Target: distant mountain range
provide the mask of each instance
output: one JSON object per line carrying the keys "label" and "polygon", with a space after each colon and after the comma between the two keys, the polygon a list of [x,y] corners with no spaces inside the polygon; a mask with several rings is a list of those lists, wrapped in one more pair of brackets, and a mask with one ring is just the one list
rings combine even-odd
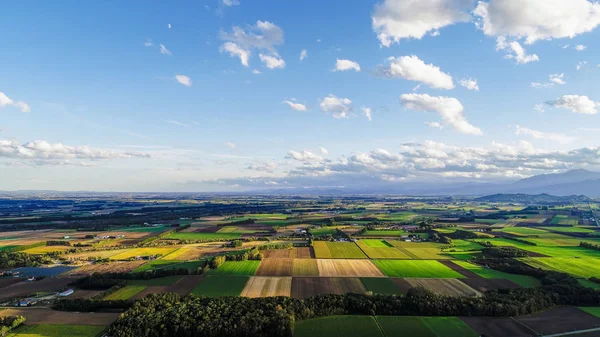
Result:
{"label": "distant mountain range", "polygon": [[529,204],[544,203],[542,204],[551,203],[584,203],[593,200],[583,195],[559,196],[555,196],[547,194],[541,194],[537,195],[525,194],[518,193],[516,194],[497,194],[481,197],[475,199],[476,201],[485,202],[513,202]]}

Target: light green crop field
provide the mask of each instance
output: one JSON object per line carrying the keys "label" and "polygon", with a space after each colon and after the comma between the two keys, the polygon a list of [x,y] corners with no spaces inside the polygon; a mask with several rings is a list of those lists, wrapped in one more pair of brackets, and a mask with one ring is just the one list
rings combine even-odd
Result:
{"label": "light green crop field", "polygon": [[421,317],[399,316],[377,316],[377,320],[386,336],[394,336],[398,335],[416,337],[438,337],[423,321]]}
{"label": "light green crop field", "polygon": [[294,337],[329,337],[336,336],[359,337],[371,337],[384,336],[373,316],[331,316],[300,321],[296,323]]}
{"label": "light green crop field", "polygon": [[400,237],[404,235],[407,235],[408,233],[402,230],[366,230],[362,235],[362,236],[383,237]]}
{"label": "light green crop field", "polygon": [[243,234],[237,233],[213,233],[191,232],[178,232],[172,234],[167,237],[169,239],[192,240],[220,240],[218,239],[226,240],[237,239]]}
{"label": "light green crop field", "polygon": [[562,272],[585,278],[596,277],[600,277],[600,264],[597,263],[598,259],[580,258],[555,258],[525,258],[519,259],[533,267]]}
{"label": "light green crop field", "polygon": [[534,228],[524,227],[506,227],[501,229],[495,230],[492,232],[500,232],[512,234],[520,236],[524,236],[535,235],[541,236],[545,235],[550,234],[550,233],[544,230]]}
{"label": "light green crop field", "polygon": [[552,224],[569,225],[576,226],[578,223],[579,218],[575,217],[572,217],[564,215],[556,215],[552,218],[551,222]]}
{"label": "light green crop field", "polygon": [[464,278],[464,276],[437,261],[431,260],[373,260],[373,263],[386,275],[390,277],[404,277],[427,278]]}
{"label": "light green crop field", "polygon": [[138,286],[167,286],[175,284],[181,280],[182,276],[168,276],[170,277],[165,277],[153,279],[143,280],[132,280],[128,281],[127,285]]}
{"label": "light green crop field", "polygon": [[250,260],[245,261],[225,261],[220,267],[216,269],[212,269],[207,272],[207,275],[224,275],[247,276],[253,276],[261,262],[262,261]]}
{"label": "light green crop field", "polygon": [[476,337],[481,336],[470,328],[467,324],[457,317],[423,317],[422,319],[423,323],[429,327],[435,334],[436,336],[451,337]]}
{"label": "light green crop field", "polygon": [[361,281],[365,287],[366,290],[371,292],[375,294],[390,295],[398,295],[402,294],[399,287],[389,278],[360,278]]}
{"label": "light green crop field", "polygon": [[312,244],[314,249],[316,258],[330,258],[337,259],[335,258],[348,259],[363,259],[368,258],[354,242],[336,242],[320,241],[316,241]]}
{"label": "light green crop field", "polygon": [[153,256],[158,255],[165,256],[172,252],[178,248],[172,247],[154,247],[152,248],[135,248],[127,250],[125,252],[114,255],[109,258],[112,260],[126,260],[140,256]]}
{"label": "light green crop field", "polygon": [[579,309],[584,311],[596,317],[599,317],[600,319],[600,307],[578,307]]}
{"label": "light green crop field", "polygon": [[[581,239],[570,238],[564,239],[551,239],[527,238],[526,240],[536,243],[537,246],[528,245],[517,241],[499,238],[495,238],[491,239],[481,239],[476,241],[483,242],[489,241],[496,246],[508,246],[515,247],[520,249],[553,257],[579,257],[583,258],[587,257],[592,258],[600,258],[600,251],[579,247],[579,243]],[[592,242],[591,240],[584,240]]]}
{"label": "light green crop field", "polygon": [[496,270],[489,268],[485,268],[481,266],[471,263],[464,261],[454,261],[452,262],[484,278],[497,279],[506,279],[511,281],[523,287],[536,287],[540,285],[540,281],[533,277],[525,275],[520,275],[507,273]]}
{"label": "light green crop field", "polygon": [[560,227],[556,226],[558,227],[539,227],[541,228],[554,231],[566,233],[596,233],[600,234],[600,232],[580,227]]}
{"label": "light green crop field", "polygon": [[107,328],[103,326],[83,325],[43,324],[45,325],[34,325],[30,326],[28,325],[20,327],[12,333],[8,334],[8,337],[62,337],[66,336],[73,337],[97,337]]}
{"label": "light green crop field", "polygon": [[597,290],[600,290],[600,284],[597,283],[589,280],[587,279],[577,279],[578,283],[582,286]]}
{"label": "light green crop field", "polygon": [[361,240],[356,243],[368,257],[372,259],[410,259],[410,257],[398,249],[392,246],[386,242],[381,240]]}
{"label": "light green crop field", "polygon": [[343,227],[335,226],[328,226],[326,227],[314,228],[309,230],[311,234],[315,236],[326,235],[330,235],[334,234],[337,230],[337,228],[341,228]]}
{"label": "light green crop field", "polygon": [[250,278],[249,276],[205,276],[195,287],[190,293],[199,296],[217,297],[224,296],[239,296]]}
{"label": "light green crop field", "polygon": [[121,288],[105,297],[104,296],[104,300],[127,300],[133,297],[145,289],[147,287],[144,285],[129,285],[122,288]]}

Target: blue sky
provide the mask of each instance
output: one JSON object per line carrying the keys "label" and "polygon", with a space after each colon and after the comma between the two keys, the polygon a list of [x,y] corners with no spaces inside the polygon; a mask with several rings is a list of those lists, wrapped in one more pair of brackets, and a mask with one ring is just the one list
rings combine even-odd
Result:
{"label": "blue sky", "polygon": [[[121,191],[206,191],[319,186],[350,186],[358,181],[374,184],[392,184],[433,179],[490,181],[512,179],[573,168],[598,169],[600,54],[598,50],[600,5],[586,0],[553,0],[505,1],[435,0],[329,1],[240,1],[207,0],[170,3],[156,1],[103,3],[64,1],[59,5],[43,1],[4,1],[0,26],[3,33],[0,81],[0,190],[33,189]],[[223,48],[228,44],[250,54],[247,65]],[[280,62],[271,70],[259,55]],[[460,85],[465,80],[476,81],[478,91]],[[283,101],[303,105],[298,112]],[[520,57],[514,50],[515,44],[526,51]],[[236,26],[245,37],[232,36]],[[363,108],[371,109],[371,121],[365,116]],[[308,54],[300,60],[302,49]]]}

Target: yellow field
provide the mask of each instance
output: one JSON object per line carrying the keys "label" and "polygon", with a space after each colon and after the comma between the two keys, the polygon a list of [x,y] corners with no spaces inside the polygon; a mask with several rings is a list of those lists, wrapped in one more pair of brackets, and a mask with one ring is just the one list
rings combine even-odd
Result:
{"label": "yellow field", "polygon": [[180,248],[162,257],[161,260],[184,260],[182,256],[190,255],[191,252],[197,250],[194,248]]}
{"label": "yellow field", "polygon": [[260,297],[283,296],[291,296],[292,278],[290,277],[265,277],[255,276],[250,278],[250,279],[243,290],[240,296],[249,297]]}
{"label": "yellow field", "polygon": [[319,271],[318,267],[317,260],[313,259],[294,259],[293,261],[292,276],[319,276]]}
{"label": "yellow field", "polygon": [[381,277],[385,276],[381,272],[370,260],[360,259],[318,259],[317,262],[319,272],[319,276],[324,277]]}
{"label": "yellow field", "polygon": [[109,257],[113,260],[127,260],[131,258],[134,258],[138,256],[143,256],[160,255],[164,256],[176,250],[176,247],[158,247],[156,248],[138,248],[130,249],[122,253]]}
{"label": "yellow field", "polygon": [[40,246],[42,247],[37,247],[25,250],[24,252],[30,254],[42,254],[54,252],[60,252],[65,251],[72,248],[73,247],[65,246]]}

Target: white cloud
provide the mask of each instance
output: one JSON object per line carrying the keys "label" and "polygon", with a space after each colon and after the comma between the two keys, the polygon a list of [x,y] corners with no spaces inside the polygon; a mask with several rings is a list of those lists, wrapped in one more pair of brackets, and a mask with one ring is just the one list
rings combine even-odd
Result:
{"label": "white cloud", "polygon": [[286,64],[284,60],[276,56],[269,55],[265,55],[261,53],[259,56],[260,60],[264,63],[267,68],[272,69],[280,69],[284,68]]}
{"label": "white cloud", "polygon": [[192,85],[192,81],[188,76],[184,75],[176,75],[175,78],[179,83],[187,87],[191,87]]}
{"label": "white cloud", "polygon": [[360,71],[360,65],[356,62],[350,60],[344,59],[337,59],[334,71],[346,71],[351,70]]}
{"label": "white cloud", "polygon": [[320,106],[321,110],[324,112],[332,113],[334,118],[339,119],[348,118],[348,114],[352,109],[352,101],[347,98],[339,98],[332,94],[326,97],[321,101]]}
{"label": "white cloud", "polygon": [[160,53],[165,55],[172,56],[172,54],[163,44],[159,44],[160,52]]}
{"label": "white cloud", "polygon": [[321,154],[325,155],[329,155],[327,154],[329,153],[327,149],[323,147],[319,147]]}
{"label": "white cloud", "polygon": [[578,35],[591,31],[600,24],[600,3],[583,0],[572,0],[568,1],[562,0],[491,0],[487,1],[479,1],[478,5],[473,12],[479,19],[478,26],[488,36],[511,36],[519,39],[524,38],[527,44],[531,44],[539,40],[548,40],[558,38],[572,38]]}
{"label": "white cloud", "polygon": [[425,122],[426,125],[433,128],[443,129],[443,125],[441,123],[437,122]]}
{"label": "white cloud", "polygon": [[229,53],[230,56],[235,57],[239,57],[241,63],[246,67],[250,66],[249,65],[249,60],[251,53],[251,51],[242,48],[235,43],[231,42],[227,42],[222,45],[219,49],[220,53],[225,52]]}
{"label": "white cloud", "polygon": [[415,55],[410,56],[392,57],[387,59],[387,64],[378,66],[378,72],[379,74],[387,77],[402,78],[407,80],[420,82],[433,88],[446,89],[453,89],[454,85],[452,77],[448,74],[441,71],[440,68],[431,64],[427,64]]}
{"label": "white cloud", "polygon": [[282,29],[271,22],[258,20],[255,25],[250,26],[245,29],[238,26],[234,26],[231,33],[221,32],[220,36],[222,40],[226,41],[220,48],[221,51],[227,51],[233,56],[238,56],[244,66],[248,66],[252,50],[267,51],[271,56],[262,55],[261,59],[263,62],[276,68],[281,68],[285,63],[277,53],[276,46],[283,44],[284,40],[284,33]]}
{"label": "white cloud", "polygon": [[117,159],[138,158],[144,158],[151,157],[147,154],[131,152],[125,152],[90,148],[86,146],[68,146],[61,143],[50,143],[46,141],[38,140],[21,144],[19,142],[11,140],[0,140],[0,158],[13,158],[23,160],[33,161],[38,164],[43,165],[79,165],[84,163],[69,162],[72,160],[86,160],[93,161]]}
{"label": "white cloud", "polygon": [[578,71],[580,70],[587,65],[588,62],[586,61],[580,61],[582,62],[578,62],[576,66],[576,70]]}
{"label": "white cloud", "polygon": [[148,39],[144,42],[144,46],[148,47],[152,47],[153,45],[153,44],[152,40]]}
{"label": "white cloud", "polygon": [[496,50],[502,50],[506,52],[505,58],[515,60],[517,64],[527,64],[527,63],[539,61],[539,57],[535,54],[527,54],[525,49],[521,45],[520,43],[516,41],[508,42],[506,38],[502,36],[499,36],[496,41]]}
{"label": "white cloud", "polygon": [[5,107],[8,106],[12,106],[18,109],[23,112],[29,112],[31,111],[30,106],[26,103],[22,101],[15,101],[10,98],[5,94],[2,92],[0,92],[0,109]]}
{"label": "white cloud", "polygon": [[323,160],[321,156],[314,154],[309,150],[304,150],[299,152],[297,151],[293,151],[293,150],[288,152],[288,156],[285,158],[288,158],[296,160],[304,163],[315,162],[319,162]]}
{"label": "white cloud", "polygon": [[306,49],[303,49],[300,54],[300,61],[301,61],[308,57],[308,53]]}
{"label": "white cloud", "polygon": [[285,103],[291,108],[294,110],[299,111],[307,111],[307,107],[303,104],[295,102],[295,101],[286,100],[282,102]]}
{"label": "white cloud", "polygon": [[173,25],[169,24],[167,25],[168,29],[171,29],[173,27],[171,26]]}
{"label": "white cloud", "polygon": [[248,164],[246,168],[247,170],[251,170],[261,172],[273,173],[277,167],[276,163],[272,162],[257,162],[249,164]]}
{"label": "white cloud", "polygon": [[176,120],[167,120],[167,123],[174,125],[180,126],[183,127],[189,127],[190,125],[186,123],[181,122]]}
{"label": "white cloud", "polygon": [[438,30],[446,26],[459,22],[465,22],[470,21],[471,17],[468,13],[472,5],[472,0],[454,0],[450,1],[434,0],[383,0],[383,2],[376,4],[373,11],[372,20],[372,27],[382,45],[388,47],[392,44],[400,42],[401,39],[421,39],[425,34],[430,33],[434,36]]}
{"label": "white cloud", "polygon": [[228,147],[230,149],[234,149],[236,148],[236,144],[232,142],[227,142],[225,143],[226,147]]}
{"label": "white cloud", "polygon": [[540,113],[544,113],[545,111],[545,105],[543,104],[537,104],[534,106],[534,110]]}
{"label": "white cloud", "polygon": [[531,86],[535,88],[546,88],[551,87],[557,84],[562,85],[567,84],[564,80],[564,73],[560,73],[562,74],[553,74],[549,75],[549,79],[548,82],[533,82],[532,81]]}
{"label": "white cloud", "polygon": [[547,104],[556,108],[562,108],[570,110],[576,113],[585,114],[597,114],[600,107],[600,102],[593,101],[586,96],[574,95],[565,95],[553,101],[546,102]]}
{"label": "white cloud", "polygon": [[578,51],[584,51],[587,47],[584,45],[578,44],[580,45],[578,45],[574,48]]}
{"label": "white cloud", "polygon": [[564,45],[560,48],[565,49],[569,48],[570,45],[568,44],[566,44]]}
{"label": "white cloud", "polygon": [[372,109],[367,107],[363,107],[362,110],[366,118],[370,121],[372,121]]}
{"label": "white cloud", "polygon": [[564,144],[569,143],[575,140],[575,138],[562,134],[558,133],[544,132],[523,127],[517,125],[515,135],[521,135],[528,136],[535,139],[542,140],[546,140],[558,142]]}
{"label": "white cloud", "polygon": [[240,5],[240,1],[238,0],[221,0],[222,4],[227,7],[236,6]]}
{"label": "white cloud", "polygon": [[261,74],[263,72],[258,71],[260,70],[254,69],[252,70],[252,74],[257,75]]}
{"label": "white cloud", "polygon": [[469,78],[465,79],[463,79],[459,81],[459,84],[469,90],[479,91],[480,90],[477,80]]}
{"label": "white cloud", "polygon": [[418,111],[437,112],[442,118],[445,123],[452,126],[456,130],[461,133],[473,135],[483,135],[481,129],[474,126],[467,121],[463,115],[464,107],[456,98],[448,97],[433,97],[426,94],[403,94],[401,97],[401,103],[406,108]]}

